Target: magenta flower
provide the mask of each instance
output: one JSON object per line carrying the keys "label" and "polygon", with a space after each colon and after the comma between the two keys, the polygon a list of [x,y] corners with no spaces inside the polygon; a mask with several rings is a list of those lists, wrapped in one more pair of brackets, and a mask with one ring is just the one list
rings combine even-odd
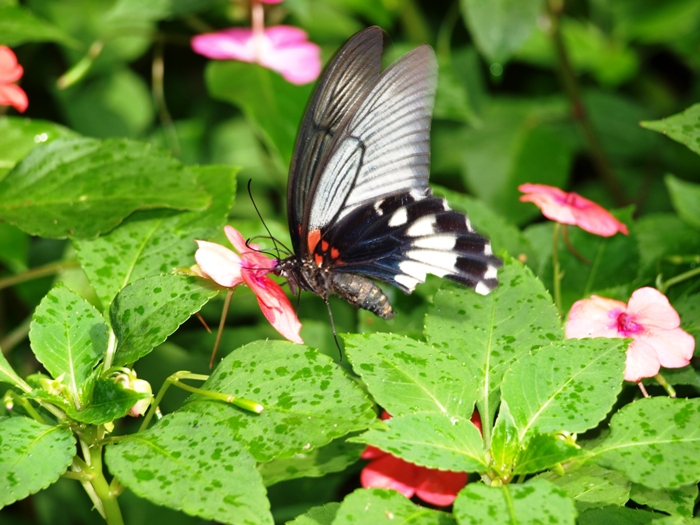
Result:
{"label": "magenta flower", "polygon": [[601,236],[608,237],[620,232],[626,235],[629,233],[626,225],[618,220],[606,210],[597,204],[575,193],[568,193],[558,188],[546,185],[525,183],[519,186],[519,190],[526,194],[520,197],[521,202],[532,202],[540,208],[544,216],[559,223],[576,225],[588,232]]}
{"label": "magenta flower", "polygon": [[22,66],[18,64],[15,54],[11,49],[5,46],[0,46],[0,105],[11,106],[23,113],[28,108],[28,97],[22,88],[14,84],[23,76],[23,70]]}
{"label": "magenta flower", "polygon": [[688,365],[694,353],[695,341],[692,336],[680,328],[680,318],[665,296],[654,288],[646,287],[634,291],[627,304],[614,300],[596,296],[578,301],[572,306],[566,326],[566,338],[602,337],[634,339],[627,351],[625,380],[638,382],[643,378],[652,377],[658,374],[660,367],[671,368],[678,368]]}
{"label": "magenta flower", "polygon": [[243,236],[231,226],[225,226],[225,233],[238,254],[228,248],[212,242],[197,240],[199,248],[194,255],[203,276],[211,279],[223,287],[232,288],[245,283],[256,296],[262,312],[266,318],[278,332],[288,340],[302,344],[303,341],[299,334],[301,325],[293,308],[281,287],[267,275],[274,267],[276,262],[258,251],[258,246],[251,244],[247,246]]}
{"label": "magenta flower", "polygon": [[[468,480],[467,473],[446,471],[431,469],[413,464],[383,451],[373,446],[367,446],[360,458],[373,460],[362,470],[360,477],[361,484],[365,488],[378,488],[393,489],[408,498],[415,496],[428,503],[438,506],[447,506],[452,504],[460,490],[466,485]],[[478,412],[474,411],[472,421],[481,431],[481,422]],[[385,420],[391,417],[385,410],[380,419]]]}
{"label": "magenta flower", "polygon": [[233,28],[196,36],[191,40],[193,51],[213,59],[233,59],[262,65],[279,73],[290,83],[301,85],[316,80],[321,72],[321,62],[319,46],[307,40],[306,32],[296,27],[281,25],[256,31],[248,28]]}

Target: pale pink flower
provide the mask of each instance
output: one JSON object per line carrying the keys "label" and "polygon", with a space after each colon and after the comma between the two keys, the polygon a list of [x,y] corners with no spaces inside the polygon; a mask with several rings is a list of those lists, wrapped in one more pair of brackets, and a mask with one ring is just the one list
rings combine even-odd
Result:
{"label": "pale pink flower", "polygon": [[608,237],[620,232],[626,235],[629,233],[626,225],[618,220],[606,210],[597,204],[575,193],[568,193],[556,187],[540,184],[533,184],[527,183],[519,186],[519,190],[526,194],[520,197],[521,202],[532,202],[540,208],[544,216],[554,221],[564,224],[576,225],[588,232],[601,236]]}
{"label": "pale pink flower", "polygon": [[627,351],[625,380],[638,382],[643,378],[652,377],[658,374],[660,367],[671,368],[678,368],[688,365],[694,353],[695,341],[692,336],[680,328],[680,318],[665,296],[654,288],[646,287],[634,291],[627,304],[614,300],[596,296],[578,301],[572,306],[566,326],[566,338],[602,337],[634,339]]}
{"label": "pale pink flower", "polygon": [[[442,471],[419,466],[401,459],[372,446],[367,446],[361,455],[362,459],[372,459],[363,469],[360,476],[361,485],[365,488],[378,488],[393,489],[408,498],[415,496],[428,503],[438,506],[447,506],[453,503],[459,491],[467,484],[468,478],[467,473],[463,472]],[[481,431],[481,423],[479,413],[475,410],[471,420]],[[380,419],[385,420],[391,417],[385,410]]]}
{"label": "pale pink flower", "polygon": [[138,379],[135,371],[125,368],[123,372],[114,377],[114,380],[119,383],[126,389],[139,393],[146,394],[149,396],[139,401],[130,408],[128,415],[134,417],[139,417],[145,414],[153,400],[152,391],[150,383],[142,379]]}
{"label": "pale pink flower", "polygon": [[253,244],[247,245],[242,235],[231,226],[225,226],[225,233],[238,254],[228,248],[212,242],[197,240],[199,248],[195,254],[195,259],[204,277],[210,278],[223,287],[232,288],[245,283],[256,296],[262,312],[266,318],[279,333],[287,339],[296,343],[304,343],[299,334],[301,325],[290,302],[279,285],[266,275],[274,269],[276,261],[259,252],[257,246]]}
{"label": "pale pink flower", "polygon": [[14,84],[23,76],[23,70],[22,66],[18,64],[15,54],[11,49],[5,46],[0,46],[0,105],[12,106],[20,112],[24,112],[28,106],[28,97],[22,88]]}
{"label": "pale pink flower", "polygon": [[279,73],[290,83],[301,85],[316,80],[321,72],[321,62],[319,46],[307,40],[306,32],[296,27],[281,25],[256,31],[246,28],[232,28],[212,33],[195,36],[191,43],[194,51],[211,59],[233,59],[262,65]]}

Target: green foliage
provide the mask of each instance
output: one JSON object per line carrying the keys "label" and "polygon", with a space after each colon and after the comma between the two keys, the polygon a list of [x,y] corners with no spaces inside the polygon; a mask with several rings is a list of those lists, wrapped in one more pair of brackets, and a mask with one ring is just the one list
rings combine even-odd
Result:
{"label": "green foliage", "polygon": [[[0,0],[0,45],[13,47],[24,75],[0,81],[0,391],[0,505],[3,524],[241,524],[346,525],[413,523],[429,525],[517,523],[698,525],[700,378],[697,359],[636,385],[623,380],[625,368],[644,348],[624,338],[565,339],[565,328],[571,305],[594,294],[626,303],[634,290],[651,285],[666,294],[687,334],[700,339],[700,54],[700,4],[695,0],[538,1],[532,0],[461,0],[450,6],[397,0],[292,0],[271,4],[206,0]],[[503,261],[497,289],[485,296],[432,276],[410,296],[382,285],[397,314],[387,321],[331,297],[332,324],[323,301],[305,293],[296,305],[306,346],[283,341],[267,319],[281,320],[269,297],[236,287],[228,312],[221,313],[228,291],[202,276],[195,263],[196,240],[216,241],[231,250],[222,228],[231,223],[267,257],[286,258],[290,239],[285,204],[288,167],[313,84],[291,85],[279,73],[255,63],[210,60],[194,54],[189,43],[194,34],[250,25],[251,8],[262,7],[265,27],[283,24],[303,29],[320,48],[324,64],[351,34],[374,22],[388,31],[386,64],[423,42],[434,46],[440,67],[431,134],[431,185],[454,209],[465,213]],[[628,233],[603,238],[572,225],[556,229],[535,204],[520,201],[522,183],[549,184],[594,200],[630,228]],[[391,489],[363,488],[391,461],[400,473],[387,480],[415,493],[411,500]],[[233,272],[279,281],[273,272],[224,251]],[[26,90],[30,108],[20,117],[3,103],[8,82]],[[425,505],[433,492],[455,498],[453,506]],[[220,358],[212,372],[206,367],[216,340]],[[613,312],[607,329],[614,332],[627,322]],[[298,66],[288,48],[279,63]],[[465,479],[467,486],[447,487],[445,479]],[[270,50],[255,46],[256,60]]]}

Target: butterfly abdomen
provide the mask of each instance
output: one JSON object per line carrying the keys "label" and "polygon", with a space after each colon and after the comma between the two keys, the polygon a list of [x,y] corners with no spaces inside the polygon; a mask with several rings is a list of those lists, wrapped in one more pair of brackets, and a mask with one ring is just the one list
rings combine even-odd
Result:
{"label": "butterfly abdomen", "polygon": [[393,318],[394,312],[387,297],[377,285],[369,279],[358,275],[342,273],[344,274],[331,274],[330,283],[332,292],[342,297],[351,304],[360,308],[370,311],[380,317],[387,319]]}

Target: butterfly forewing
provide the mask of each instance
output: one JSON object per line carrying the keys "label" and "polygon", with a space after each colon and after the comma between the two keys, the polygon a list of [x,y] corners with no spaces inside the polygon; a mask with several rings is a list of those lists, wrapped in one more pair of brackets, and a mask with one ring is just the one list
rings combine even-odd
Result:
{"label": "butterfly forewing", "polygon": [[383,31],[377,27],[370,27],[351,38],[339,52],[324,74],[312,98],[299,130],[294,153],[291,163],[288,187],[288,218],[294,247],[297,254],[300,248],[298,227],[302,224],[305,211],[308,207],[307,200],[312,183],[321,175],[319,167],[344,119],[348,119],[376,82],[381,72],[381,58],[383,46]]}
{"label": "butterfly forewing", "polygon": [[489,240],[475,232],[464,214],[450,210],[445,200],[432,195],[428,184],[430,161],[430,125],[437,81],[437,61],[432,49],[425,44],[405,55],[380,73],[382,34],[380,28],[370,28],[355,35],[336,56],[321,80],[303,121],[291,167],[288,194],[289,220],[295,255],[279,262],[276,271],[286,276],[291,286],[309,290],[325,298],[334,292],[357,306],[368,309],[385,318],[391,318],[393,312],[386,296],[368,277],[387,282],[409,293],[430,274],[447,277],[485,294],[497,285],[496,273],[502,262],[493,255]]}

